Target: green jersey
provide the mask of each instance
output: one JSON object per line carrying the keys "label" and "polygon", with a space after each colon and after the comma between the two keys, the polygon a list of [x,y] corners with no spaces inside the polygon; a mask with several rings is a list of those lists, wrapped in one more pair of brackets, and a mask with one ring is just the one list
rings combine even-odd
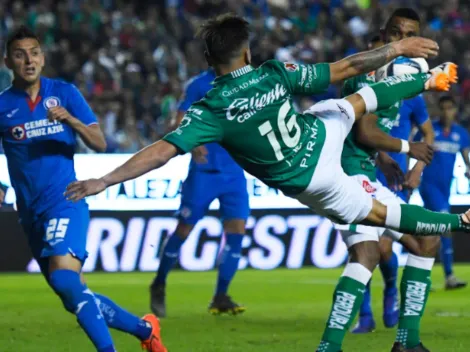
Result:
{"label": "green jersey", "polygon": [[330,84],[330,75],[329,64],[301,65],[270,60],[257,69],[250,66],[246,66],[226,75],[217,77],[213,83],[213,87],[204,98],[190,107],[178,128],[163,138],[174,145],[183,153],[188,152],[197,146],[216,141],[225,148],[238,164],[251,174],[270,186],[279,189],[289,195],[298,194],[305,190],[310,182],[318,161],[325,139],[325,127],[321,120],[309,114],[298,114],[293,107],[292,99],[293,95],[308,95],[323,92]]}
{"label": "green jersey", "polygon": [[[356,126],[355,124],[345,141],[342,154],[342,165],[343,169],[347,175],[351,176],[360,174],[365,175],[372,181],[376,181],[376,167],[375,160],[377,152],[376,150],[360,144],[356,139]],[[388,134],[391,130],[397,120],[400,106],[400,102],[387,109],[374,112],[378,117],[378,127]],[[344,97],[355,93],[362,88],[375,83],[375,75],[372,73],[354,77],[347,80],[344,84],[342,94]]]}

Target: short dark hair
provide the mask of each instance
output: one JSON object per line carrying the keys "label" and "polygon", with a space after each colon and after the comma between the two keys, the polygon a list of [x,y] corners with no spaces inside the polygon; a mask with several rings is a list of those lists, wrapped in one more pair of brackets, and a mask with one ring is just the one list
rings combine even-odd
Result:
{"label": "short dark hair", "polygon": [[371,36],[368,42],[371,44],[374,44],[378,42],[382,41],[382,38],[380,34],[375,34]]}
{"label": "short dark hair", "polygon": [[392,14],[388,20],[385,25],[385,30],[387,30],[390,26],[392,22],[392,20],[396,17],[400,17],[412,20],[421,23],[420,17],[418,13],[418,12],[411,8],[397,8]]}
{"label": "short dark hair", "polygon": [[439,98],[439,106],[446,102],[450,102],[454,105],[456,105],[457,104],[455,100],[452,96],[446,95]]}
{"label": "short dark hair", "polygon": [[196,36],[204,41],[207,54],[214,64],[229,64],[232,59],[239,54],[242,47],[249,42],[250,32],[250,27],[248,22],[241,17],[230,13],[227,13],[208,20],[198,29]]}
{"label": "short dark hair", "polygon": [[23,25],[22,25],[12,32],[9,36],[6,43],[6,50],[7,56],[10,52],[10,49],[12,44],[16,41],[18,40],[29,39],[34,39],[38,41],[39,43],[39,39],[33,31],[27,27]]}

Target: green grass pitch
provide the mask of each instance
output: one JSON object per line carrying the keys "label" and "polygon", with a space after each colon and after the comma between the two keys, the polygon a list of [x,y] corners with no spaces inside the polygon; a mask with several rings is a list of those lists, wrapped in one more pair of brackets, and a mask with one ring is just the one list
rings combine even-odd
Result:
{"label": "green grass pitch", "polygon": [[[170,352],[277,352],[314,351],[319,342],[329,309],[333,289],[341,270],[311,269],[263,271],[246,270],[238,273],[231,291],[234,298],[247,305],[247,311],[242,316],[210,316],[206,309],[214,286],[215,272],[194,273],[188,272],[173,272],[170,276],[168,286],[168,318],[162,320],[162,330],[163,338]],[[58,300],[47,287],[40,275],[0,275],[0,352],[63,352],[74,351],[85,352],[94,350],[72,316],[64,310]],[[431,294],[422,328],[422,340],[432,352],[459,352],[470,351],[470,289],[448,292],[442,290],[443,280],[441,267],[436,267],[433,272],[433,284],[437,290]],[[140,315],[146,313],[148,308],[148,285],[152,277],[152,273],[136,273],[114,274],[87,274],[88,284],[92,290],[109,296],[127,309]],[[344,352],[376,352],[389,351],[395,336],[395,329],[384,329],[381,319],[381,279],[376,272],[373,283],[374,309],[378,326],[374,333],[366,335],[347,335],[344,347]],[[112,331],[119,352],[139,351],[140,347],[136,339],[123,333]],[[456,274],[465,279],[470,279],[470,266],[457,266]]]}

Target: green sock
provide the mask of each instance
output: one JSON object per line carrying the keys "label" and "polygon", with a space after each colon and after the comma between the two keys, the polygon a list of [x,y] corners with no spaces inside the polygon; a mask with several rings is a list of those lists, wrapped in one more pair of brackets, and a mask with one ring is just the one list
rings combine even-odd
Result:
{"label": "green sock", "polygon": [[399,323],[397,332],[396,341],[400,342],[406,348],[413,348],[420,344],[420,322],[424,312],[431,286],[431,281],[430,277],[432,267],[434,263],[434,258],[430,258],[420,257],[409,254],[407,263],[404,269],[400,287],[401,300],[400,305],[400,312]]}
{"label": "green sock", "polygon": [[366,111],[370,113],[376,111],[387,109],[402,100],[416,96],[424,90],[425,83],[428,79],[429,75],[425,73],[421,73],[417,74],[407,74],[399,76],[392,76],[382,81],[363,88],[357,92],[363,99],[366,106]]}
{"label": "green sock", "polygon": [[317,350],[319,352],[336,352],[340,351],[345,335],[348,331],[358,312],[363,299],[366,285],[372,274],[370,271],[360,264],[356,263],[349,263],[346,267],[342,277],[340,279],[333,295],[333,304],[320,345]]}
{"label": "green sock", "polygon": [[420,206],[406,204],[402,204],[400,207],[391,205],[387,206],[386,227],[396,230],[400,232],[421,235],[442,235],[461,230],[464,228],[461,223],[460,216],[455,214],[449,214],[430,211]]}

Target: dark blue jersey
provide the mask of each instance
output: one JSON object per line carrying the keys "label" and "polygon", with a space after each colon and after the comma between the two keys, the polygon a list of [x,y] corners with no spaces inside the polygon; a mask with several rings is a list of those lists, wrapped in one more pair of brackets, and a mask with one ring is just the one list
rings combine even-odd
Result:
{"label": "dark blue jersey", "polygon": [[0,135],[7,160],[9,173],[12,185],[16,193],[19,214],[22,222],[33,222],[45,213],[59,207],[70,206],[63,196],[66,186],[71,182],[76,180],[73,158],[76,144],[76,132],[65,123],[55,122],[49,122],[47,115],[48,109],[58,106],[64,107],[72,115],[87,125],[97,124],[97,119],[81,94],[75,86],[61,81],[42,77],[40,81],[40,92],[35,102],[31,101],[29,96],[26,92],[12,87],[8,88],[0,94]]}
{"label": "dark blue jersey", "polygon": [[[432,162],[424,170],[422,178],[422,185],[432,184],[445,193],[447,198],[449,197],[451,184],[453,177],[453,171],[457,153],[461,152],[466,148],[470,148],[470,142],[469,135],[466,129],[457,124],[452,124],[450,131],[446,132],[440,122],[437,121],[432,124],[435,132],[434,155]],[[419,132],[415,138],[417,140],[422,138],[421,134]]]}
{"label": "dark blue jersey", "polygon": [[[241,168],[232,158],[225,149],[224,149],[217,143],[210,143],[205,145],[208,153],[206,157],[208,162],[204,164],[199,164],[192,160],[190,166],[190,170],[227,172],[242,172]],[[208,91],[212,89],[212,83],[216,77],[215,72],[211,69],[206,71],[188,81],[185,88],[184,96],[179,105],[178,111],[186,112],[192,104],[202,99]]]}

